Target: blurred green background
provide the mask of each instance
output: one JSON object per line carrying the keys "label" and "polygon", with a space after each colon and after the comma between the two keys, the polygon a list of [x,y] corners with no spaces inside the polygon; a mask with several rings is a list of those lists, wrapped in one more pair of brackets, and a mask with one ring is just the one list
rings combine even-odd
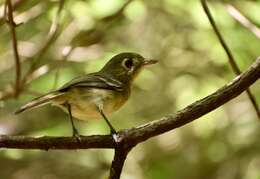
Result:
{"label": "blurred green background", "polygon": [[[15,0],[15,21],[22,24],[16,28],[20,54],[22,62],[22,77],[26,75],[33,62],[35,70],[28,79],[28,83],[23,91],[17,99],[11,97],[0,100],[0,134],[35,136],[70,136],[71,132],[68,116],[59,109],[48,105],[17,116],[13,115],[13,111],[32,98],[56,88],[73,78],[82,74],[97,71],[115,54],[126,51],[131,51],[139,53],[146,57],[158,59],[159,63],[145,70],[135,82],[131,98],[122,109],[110,117],[112,123],[118,129],[131,128],[173,113],[191,103],[211,93],[235,77],[228,63],[227,58],[216,37],[204,13],[199,0],[135,0],[127,2],[123,0],[66,0],[63,7],[57,16],[60,1],[50,0],[39,1],[31,0]],[[260,131],[259,122],[247,95],[243,94],[211,113],[181,128],[149,140],[135,147],[128,156],[122,175],[122,179],[172,179],[176,178],[187,179],[260,179]],[[93,179],[106,178],[113,155],[113,150],[95,150],[51,151],[0,149],[0,179],[73,179]],[[210,1],[210,7],[216,21],[232,51],[242,72],[260,55],[260,40],[255,35],[235,21],[226,8],[226,4],[231,4],[238,9],[257,25],[260,26],[260,1],[239,0],[227,1]],[[4,0],[0,0],[0,98],[4,97],[4,91],[8,91],[14,83],[15,75],[15,70],[10,32],[3,18],[3,8]],[[103,120],[84,122],[75,122],[83,135],[95,134],[107,134],[109,130]],[[250,88],[260,104],[260,85],[258,82]]]}

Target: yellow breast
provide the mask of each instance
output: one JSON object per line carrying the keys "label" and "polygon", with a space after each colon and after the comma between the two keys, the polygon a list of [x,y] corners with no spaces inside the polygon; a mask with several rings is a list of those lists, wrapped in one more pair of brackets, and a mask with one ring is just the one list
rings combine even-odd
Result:
{"label": "yellow breast", "polygon": [[83,120],[87,120],[95,118],[101,118],[101,116],[99,112],[97,107],[99,106],[104,109],[103,110],[106,115],[108,115],[118,110],[127,100],[129,95],[129,91],[123,91],[121,92],[103,89],[83,88],[76,88],[71,90],[64,95],[58,98],[53,101],[53,104],[58,106],[62,108],[65,112],[68,112],[66,108],[63,104],[67,101],[71,106],[71,108],[72,116],[78,119]]}

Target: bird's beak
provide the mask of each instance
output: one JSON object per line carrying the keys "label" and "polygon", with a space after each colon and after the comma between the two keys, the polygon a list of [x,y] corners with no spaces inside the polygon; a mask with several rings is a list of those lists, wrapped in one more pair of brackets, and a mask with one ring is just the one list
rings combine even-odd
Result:
{"label": "bird's beak", "polygon": [[144,59],[143,66],[146,66],[154,64],[158,62],[158,60],[150,59]]}

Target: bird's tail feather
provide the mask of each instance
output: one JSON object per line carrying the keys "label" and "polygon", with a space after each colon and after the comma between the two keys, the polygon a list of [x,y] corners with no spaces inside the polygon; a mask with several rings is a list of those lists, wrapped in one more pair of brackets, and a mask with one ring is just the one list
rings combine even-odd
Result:
{"label": "bird's tail feather", "polygon": [[51,92],[47,94],[34,99],[31,101],[27,103],[21,107],[17,110],[16,109],[15,114],[18,114],[27,110],[30,109],[42,106],[43,105],[47,104],[52,101],[51,100],[60,96],[64,94],[65,93],[57,92]]}

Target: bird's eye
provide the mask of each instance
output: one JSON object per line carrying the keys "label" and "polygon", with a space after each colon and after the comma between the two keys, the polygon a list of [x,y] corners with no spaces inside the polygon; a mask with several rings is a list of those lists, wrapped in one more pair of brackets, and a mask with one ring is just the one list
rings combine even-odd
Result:
{"label": "bird's eye", "polygon": [[133,65],[133,60],[131,59],[125,59],[123,62],[123,67],[125,67],[127,69],[131,69]]}

